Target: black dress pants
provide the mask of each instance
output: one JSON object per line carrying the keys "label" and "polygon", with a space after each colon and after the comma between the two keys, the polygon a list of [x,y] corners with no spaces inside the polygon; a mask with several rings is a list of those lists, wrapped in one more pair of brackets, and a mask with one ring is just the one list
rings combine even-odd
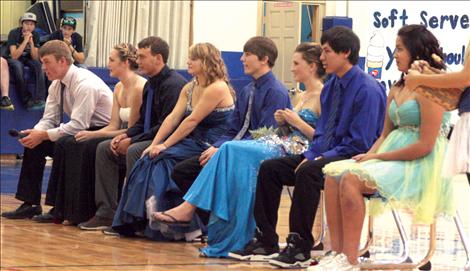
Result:
{"label": "black dress pants", "polygon": [[175,182],[182,192],[184,194],[187,192],[203,168],[200,164],[199,160],[199,156],[195,156],[190,158],[176,164],[173,170],[171,177]]}
{"label": "black dress pants", "polygon": [[[183,195],[186,194],[203,168],[200,164],[199,160],[199,156],[195,156],[185,160],[175,165],[171,177],[175,182],[181,191]],[[197,209],[196,213],[204,224],[207,225],[209,221],[209,217],[210,217],[209,213],[200,209]]]}
{"label": "black dress pants", "polygon": [[41,190],[43,177],[46,161],[45,157],[48,156],[53,157],[54,153],[55,143],[51,141],[47,140],[38,145],[34,149],[24,148],[24,153],[21,171],[17,188],[16,199],[20,200],[33,205],[40,205],[41,195]]}
{"label": "black dress pants", "polygon": [[314,241],[311,233],[315,217],[319,202],[321,191],[324,185],[324,175],[322,171],[323,167],[327,164],[334,161],[346,159],[346,157],[334,157],[305,162],[295,173],[297,167],[304,159],[304,155],[294,155],[275,159],[267,160],[262,163],[259,171],[254,210],[254,214],[257,226],[262,234],[262,242],[266,245],[273,245],[278,243],[279,238],[275,230],[278,217],[278,210],[280,203],[282,190],[284,185],[295,187],[289,217],[289,222],[290,232],[297,233],[312,246]]}

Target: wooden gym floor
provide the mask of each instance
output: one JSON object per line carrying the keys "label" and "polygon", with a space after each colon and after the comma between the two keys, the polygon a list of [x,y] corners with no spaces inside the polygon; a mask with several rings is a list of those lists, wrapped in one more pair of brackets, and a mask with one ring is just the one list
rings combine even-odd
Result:
{"label": "wooden gym floor", "polygon": [[[144,239],[135,239],[106,236],[99,232],[82,231],[75,227],[52,224],[40,224],[27,220],[10,220],[2,218],[0,222],[1,252],[1,270],[17,271],[60,270],[181,270],[229,270],[233,271],[244,270],[273,270],[271,266],[261,263],[255,264],[243,263],[226,259],[214,259],[202,258],[198,256],[198,249],[203,245],[199,243],[166,243],[149,241]],[[462,270],[466,257],[455,227],[451,220],[442,218],[438,222],[437,229],[438,235],[436,252],[432,258],[433,270]],[[386,214],[374,221],[374,232],[375,240],[371,249],[372,257],[381,259],[395,257],[401,253],[400,248],[399,237],[390,214]],[[411,241],[411,257],[416,259],[425,254],[427,247],[427,227],[418,227],[410,225],[410,218],[403,214],[402,219],[405,223],[405,228]],[[459,210],[468,235],[470,232],[470,189],[463,175],[456,178],[456,200],[459,204]],[[288,195],[284,192],[281,204],[278,231],[283,241],[288,231],[287,216],[290,203]],[[15,209],[21,203],[13,198],[13,194],[1,194],[1,212]],[[318,224],[313,231],[318,231]]]}

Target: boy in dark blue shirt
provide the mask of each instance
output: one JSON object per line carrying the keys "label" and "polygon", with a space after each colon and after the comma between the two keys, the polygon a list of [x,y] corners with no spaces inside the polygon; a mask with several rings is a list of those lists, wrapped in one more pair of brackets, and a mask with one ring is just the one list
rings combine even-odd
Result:
{"label": "boy in dark blue shirt", "polygon": [[65,42],[68,46],[72,54],[74,61],[74,65],[79,66],[84,63],[85,55],[83,50],[83,46],[82,37],[79,33],[75,32],[77,23],[73,17],[67,17],[62,19],[61,24],[61,29],[54,32],[50,35],[49,40],[61,40]]}
{"label": "boy in dark blue shirt", "polygon": [[292,108],[286,87],[274,76],[271,70],[274,66],[278,54],[276,46],[271,39],[264,37],[253,37],[245,43],[241,60],[243,64],[245,74],[252,76],[254,80],[237,93],[235,109],[229,120],[229,129],[226,134],[219,139],[215,144],[199,156],[188,159],[176,165],[172,174],[172,178],[177,184],[184,194],[186,193],[204,166],[224,142],[231,140],[239,140],[252,139],[249,130],[255,130],[262,127],[278,127],[274,117],[275,111],[279,109]]}
{"label": "boy in dark blue shirt", "polygon": [[[34,31],[37,20],[35,14],[27,12],[21,18],[21,26],[13,29],[9,32],[7,44],[8,49],[6,57],[10,68],[10,73],[15,83],[21,97],[21,99],[27,109],[43,109],[45,105],[45,91],[46,93],[45,77],[38,57],[39,41],[39,34]],[[32,69],[32,70],[36,80],[36,85],[35,90],[31,93],[27,88],[23,73],[24,64]]]}

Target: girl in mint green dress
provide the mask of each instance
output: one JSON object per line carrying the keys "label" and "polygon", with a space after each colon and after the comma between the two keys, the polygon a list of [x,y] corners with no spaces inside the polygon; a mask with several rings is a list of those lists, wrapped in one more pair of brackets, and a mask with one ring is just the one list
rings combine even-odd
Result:
{"label": "girl in mint green dress", "polygon": [[[337,255],[324,260],[320,260],[320,264],[308,270],[316,270],[350,268],[346,270],[359,270],[357,258],[360,238],[365,212],[364,194],[375,195],[369,204],[371,215],[376,215],[382,207],[390,204],[396,207],[404,207],[411,211],[415,223],[431,224],[438,215],[443,213],[451,215],[453,211],[451,181],[440,176],[446,147],[450,116],[442,107],[404,87],[403,76],[390,90],[387,105],[388,109],[382,134],[367,154],[358,155],[349,160],[334,162],[327,165],[323,170],[326,176],[325,189],[327,218],[330,232],[332,249]],[[431,57],[432,53],[444,58],[437,39],[422,25],[409,25],[401,28],[398,33],[394,57],[401,72],[406,73],[414,59],[427,60],[434,68],[443,69],[443,64],[435,62]]]}

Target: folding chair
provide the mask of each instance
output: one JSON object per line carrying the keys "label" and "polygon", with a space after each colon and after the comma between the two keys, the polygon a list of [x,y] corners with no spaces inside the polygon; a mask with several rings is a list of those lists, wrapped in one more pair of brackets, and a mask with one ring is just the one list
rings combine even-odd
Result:
{"label": "folding chair", "polygon": [[[409,256],[409,246],[408,239],[400,218],[396,210],[392,209],[392,213],[399,232],[401,241],[403,246],[403,253],[399,258],[393,261],[382,261],[373,263],[367,262],[361,263],[361,269],[370,270],[410,269],[418,268],[421,270],[431,270],[432,265],[430,260],[434,253],[436,248],[436,221],[430,225],[429,242],[428,252],[425,257],[418,262],[413,262]],[[463,270],[470,270],[470,242],[466,234],[458,212],[457,211],[453,219],[455,224],[465,251],[467,260]],[[361,251],[368,249],[373,239],[373,221],[372,217],[369,217],[368,239],[365,246]],[[452,126],[447,138],[450,138],[453,128]]]}

